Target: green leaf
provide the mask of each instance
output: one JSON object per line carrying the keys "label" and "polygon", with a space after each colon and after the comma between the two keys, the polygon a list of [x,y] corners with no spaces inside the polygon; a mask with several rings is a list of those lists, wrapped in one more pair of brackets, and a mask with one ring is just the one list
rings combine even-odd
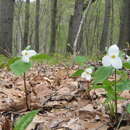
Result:
{"label": "green leaf", "polygon": [[8,61],[8,58],[6,56],[2,55],[0,55],[0,67],[5,67]]}
{"label": "green leaf", "polygon": [[[115,101],[115,97],[114,93],[112,94],[107,94],[107,97],[104,103],[109,103],[107,102]],[[126,100],[126,98],[119,96],[117,96],[117,100]]]}
{"label": "green leaf", "polygon": [[123,82],[123,80],[127,80],[128,78],[128,73],[126,71],[122,70],[117,70],[117,74],[120,75],[120,78]]}
{"label": "green leaf", "polygon": [[94,82],[95,84],[100,83],[101,83],[107,79],[112,73],[113,71],[113,67],[109,66],[111,67],[103,67],[105,66],[101,67],[95,72],[94,77]]}
{"label": "green leaf", "polygon": [[28,125],[30,124],[34,117],[35,115],[36,117],[36,114],[40,111],[38,110],[34,110],[30,112],[23,116],[18,120],[16,122],[13,130],[25,130]]}
{"label": "green leaf", "polygon": [[130,115],[130,104],[129,103],[127,107],[127,111]]}
{"label": "green leaf", "polygon": [[130,62],[126,62],[122,65],[127,69],[130,69]]}
{"label": "green leaf", "polygon": [[33,61],[44,60],[50,60],[51,58],[52,57],[46,54],[38,54],[36,55],[31,57],[32,62]]}
{"label": "green leaf", "polygon": [[20,60],[20,57],[13,57],[9,59],[8,62],[8,66],[9,66],[18,60]]}
{"label": "green leaf", "polygon": [[81,69],[79,70],[78,70],[71,75],[70,77],[77,77],[81,76],[81,74],[85,71]]}
{"label": "green leaf", "polygon": [[24,49],[26,50],[30,50],[31,48],[31,46],[29,45]]}
{"label": "green leaf", "polygon": [[128,99],[120,96],[117,96],[117,100],[126,100]]}
{"label": "green leaf", "polygon": [[126,81],[122,81],[118,83],[117,84],[117,90],[119,91],[130,90],[130,80],[124,80]]}
{"label": "green leaf", "polygon": [[18,76],[23,74],[28,71],[31,67],[32,66],[31,63],[25,63],[20,60],[15,61],[13,64],[10,65],[11,71],[15,73],[17,76],[18,74]]}
{"label": "green leaf", "polygon": [[110,80],[106,80],[102,83],[96,84],[94,84],[92,88],[95,89],[102,88],[106,90],[106,91],[110,89],[112,89],[111,85],[112,87],[112,82],[108,81]]}
{"label": "green leaf", "polygon": [[76,56],[74,60],[75,63],[78,64],[82,64],[86,63],[87,60],[85,56]]}

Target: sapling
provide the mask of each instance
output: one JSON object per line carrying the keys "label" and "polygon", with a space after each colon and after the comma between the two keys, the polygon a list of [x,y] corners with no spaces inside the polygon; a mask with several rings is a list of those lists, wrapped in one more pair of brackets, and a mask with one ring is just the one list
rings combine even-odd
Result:
{"label": "sapling", "polygon": [[13,64],[10,65],[11,70],[17,75],[23,75],[24,85],[25,95],[25,99],[27,110],[28,110],[32,109],[30,107],[29,94],[30,92],[28,88],[27,89],[26,80],[26,72],[31,68],[32,64],[30,60],[31,57],[36,55],[37,53],[36,54],[35,50],[30,50],[30,47],[28,47],[20,53],[22,54],[22,55],[20,59],[16,60]]}

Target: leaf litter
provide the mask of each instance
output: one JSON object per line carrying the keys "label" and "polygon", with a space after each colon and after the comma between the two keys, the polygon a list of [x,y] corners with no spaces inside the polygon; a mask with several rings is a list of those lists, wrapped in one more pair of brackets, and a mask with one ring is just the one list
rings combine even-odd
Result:
{"label": "leaf litter", "polygon": [[[98,89],[90,91],[90,96],[93,98],[89,99],[86,96],[87,84],[80,78],[73,78],[69,76],[78,69],[78,66],[67,67],[63,65],[52,65],[54,66],[46,65],[37,65],[28,72],[27,77],[27,86],[30,92],[31,109],[40,109],[40,111],[37,115],[29,125],[26,130],[105,130],[109,129],[109,125],[110,120],[108,115],[105,110],[103,103],[105,99],[105,91],[102,89]],[[24,90],[23,78],[14,76],[12,73],[6,70],[0,70],[1,75],[0,76],[0,129],[5,130],[12,130],[11,128],[20,115],[22,115],[26,113],[25,95]],[[125,101],[118,101],[118,108],[120,114],[125,113],[125,107],[130,101],[130,96],[129,91],[125,91],[121,96],[127,97],[129,99]],[[120,128],[120,130],[126,130],[130,129],[129,123],[127,125]],[[127,120],[130,121],[130,116],[127,114]],[[92,95],[96,95],[95,99]]]}

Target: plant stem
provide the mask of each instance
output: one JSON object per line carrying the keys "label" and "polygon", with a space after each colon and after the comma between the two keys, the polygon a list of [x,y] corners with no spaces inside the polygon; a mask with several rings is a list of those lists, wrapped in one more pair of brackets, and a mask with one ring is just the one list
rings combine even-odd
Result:
{"label": "plant stem", "polygon": [[117,79],[116,74],[116,68],[115,70],[115,119],[117,122],[117,95],[116,82]]}
{"label": "plant stem", "polygon": [[24,72],[24,78],[23,76],[24,83],[25,95],[25,99],[27,110],[27,111],[30,110],[29,97],[29,92],[27,88],[26,81],[26,74]]}
{"label": "plant stem", "polygon": [[88,99],[92,100],[91,99],[90,92],[90,83],[91,82],[87,81],[87,95]]}

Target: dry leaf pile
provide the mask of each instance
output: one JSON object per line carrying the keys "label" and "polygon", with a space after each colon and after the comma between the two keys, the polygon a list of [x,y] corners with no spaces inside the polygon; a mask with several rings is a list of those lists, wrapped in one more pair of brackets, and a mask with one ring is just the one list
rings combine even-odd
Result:
{"label": "dry leaf pile", "polygon": [[[31,69],[27,76],[27,86],[30,91],[31,107],[33,109],[40,109],[41,110],[37,116],[33,120],[26,130],[107,130],[108,128],[109,117],[106,112],[103,103],[105,99],[105,91],[102,89],[98,89],[94,91],[90,91],[91,99],[86,98],[86,92],[87,86],[84,82],[82,85],[79,78],[71,78],[70,76],[79,66],[67,67],[60,65],[51,66],[47,65],[38,65]],[[20,115],[24,114],[26,109],[25,100],[25,96],[23,82],[23,77],[16,77],[10,72],[6,70],[0,70],[0,113],[1,111],[0,118],[0,129],[8,130],[8,129],[14,122],[16,118]],[[127,101],[119,102],[118,105],[119,109],[119,113],[124,113],[124,107],[129,101]],[[130,95],[128,90],[121,95],[130,99]],[[120,130],[128,130],[130,129],[129,125],[125,127],[121,127]]]}

